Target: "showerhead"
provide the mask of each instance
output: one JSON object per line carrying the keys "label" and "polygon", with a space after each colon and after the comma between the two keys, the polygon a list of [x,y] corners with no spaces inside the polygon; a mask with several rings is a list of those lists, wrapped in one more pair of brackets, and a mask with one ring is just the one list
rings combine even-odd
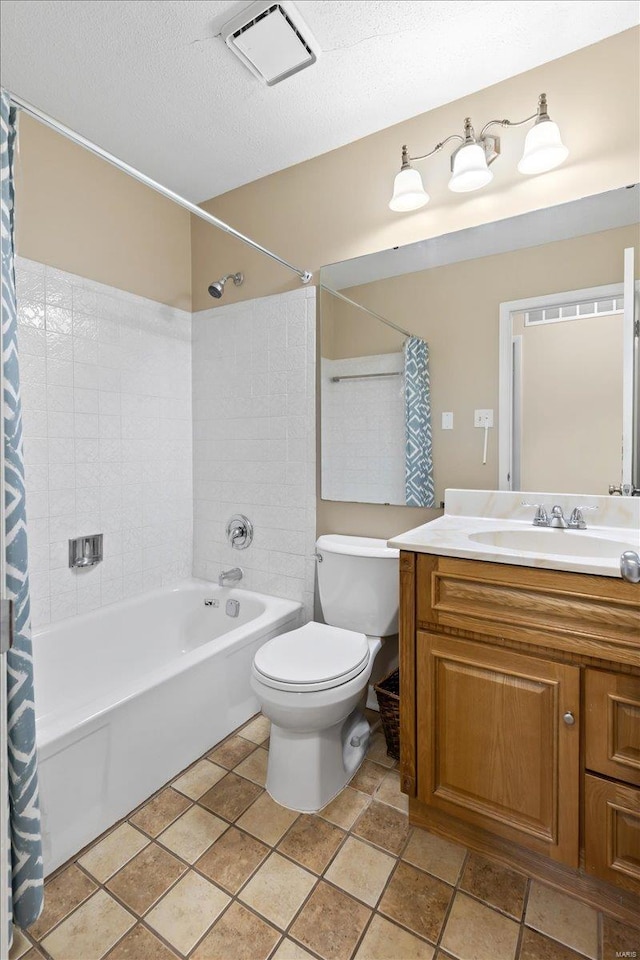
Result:
{"label": "showerhead", "polygon": [[234,286],[239,286],[243,283],[244,277],[243,272],[238,272],[234,274],[227,274],[221,279],[210,284],[208,288],[208,291],[211,296],[216,299],[220,299],[223,295],[225,283],[229,280],[233,280]]}

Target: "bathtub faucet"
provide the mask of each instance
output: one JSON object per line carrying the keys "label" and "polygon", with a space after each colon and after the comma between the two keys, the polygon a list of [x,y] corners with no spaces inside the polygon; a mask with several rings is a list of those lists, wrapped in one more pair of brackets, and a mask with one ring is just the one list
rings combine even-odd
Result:
{"label": "bathtub faucet", "polygon": [[243,578],[243,570],[239,567],[235,567],[221,573],[218,578],[218,583],[221,587],[228,583],[237,583]]}

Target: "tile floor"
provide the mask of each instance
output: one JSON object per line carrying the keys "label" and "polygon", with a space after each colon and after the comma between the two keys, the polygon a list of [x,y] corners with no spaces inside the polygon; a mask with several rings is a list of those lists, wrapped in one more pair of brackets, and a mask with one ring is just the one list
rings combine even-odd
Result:
{"label": "tile floor", "polygon": [[612,960],[629,950],[628,956],[640,956],[640,930],[624,925],[575,900],[431,834],[409,826],[395,762],[388,758],[381,732],[374,735],[367,759],[349,786],[318,815],[299,815],[276,804],[264,790],[268,749],[269,722],[259,715],[207,754],[48,880],[44,914],[26,935],[17,930],[9,960],[174,960],[185,957],[201,960],[485,960]]}

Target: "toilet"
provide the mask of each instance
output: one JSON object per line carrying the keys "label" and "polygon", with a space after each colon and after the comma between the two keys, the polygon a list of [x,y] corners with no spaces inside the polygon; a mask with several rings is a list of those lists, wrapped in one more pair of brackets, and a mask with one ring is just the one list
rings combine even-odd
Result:
{"label": "toilet", "polygon": [[300,628],[268,640],[256,653],[252,667],[251,686],[260,703],[263,714],[272,720],[266,790],[281,805],[304,813],[321,809],[340,792],[356,772],[366,753],[371,728],[362,711],[374,662],[386,639],[398,635],[399,550],[387,547],[385,540],[339,535],[323,535],[316,541],[319,596],[325,623],[310,622]]}

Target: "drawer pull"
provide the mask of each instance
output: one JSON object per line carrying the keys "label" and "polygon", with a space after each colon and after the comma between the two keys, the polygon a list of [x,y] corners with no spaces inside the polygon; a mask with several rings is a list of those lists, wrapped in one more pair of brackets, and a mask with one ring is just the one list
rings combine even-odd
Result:
{"label": "drawer pull", "polygon": [[563,719],[566,725],[571,726],[575,724],[575,717],[571,711],[566,711],[563,716]]}

